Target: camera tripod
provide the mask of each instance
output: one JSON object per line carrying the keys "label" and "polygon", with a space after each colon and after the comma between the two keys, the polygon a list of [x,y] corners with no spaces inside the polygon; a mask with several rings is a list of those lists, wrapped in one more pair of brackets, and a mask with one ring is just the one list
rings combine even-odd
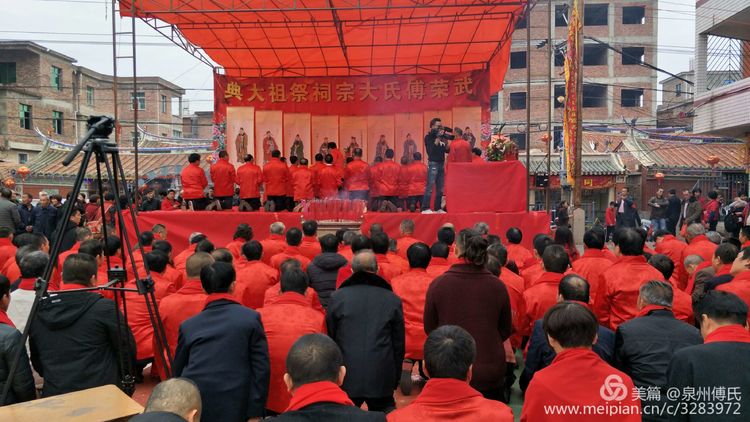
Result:
{"label": "camera tripod", "polygon": [[[118,236],[122,242],[121,254],[123,265],[131,265],[136,281],[136,289],[124,287],[127,278],[125,269],[112,267],[109,254],[105,254],[106,259],[108,279],[106,284],[100,286],[54,292],[55,295],[86,291],[94,292],[104,290],[113,291],[115,300],[115,316],[118,328],[118,355],[121,380],[121,387],[126,394],[132,395],[135,390],[135,380],[133,372],[133,363],[129,349],[136,347],[129,340],[129,336],[119,335],[128,330],[127,321],[126,293],[137,293],[144,298],[156,341],[155,358],[159,359],[167,378],[171,377],[172,357],[166,339],[166,335],[158,310],[153,281],[146,261],[144,259],[145,277],[140,279],[130,240],[125,229],[125,219],[118,195],[122,191],[127,199],[126,204],[136,236],[140,239],[140,234],[132,204],[125,182],[125,176],[117,145],[108,138],[114,128],[115,121],[111,117],[101,116],[91,116],[88,121],[89,129],[81,140],[61,163],[67,167],[83,149],[84,154],[69,199],[64,207],[61,224],[67,224],[74,209],[73,204],[81,190],[89,163],[95,157],[97,189],[104,193],[105,181],[102,174],[102,165],[106,173],[106,181],[110,190],[116,197],[114,204],[116,224],[119,228]],[[22,345],[26,344],[32,323],[38,312],[40,302],[49,298],[48,285],[58,260],[63,239],[62,230],[52,241],[50,252],[50,259],[42,277],[38,279],[35,285],[35,296],[26,325],[22,334]],[[23,350],[20,346],[14,357],[0,399],[0,406],[4,403],[16,372]],[[110,235],[107,225],[107,212],[104,201],[100,201],[100,210],[103,224],[102,231],[105,246]],[[143,246],[138,244],[141,254],[145,256]]]}

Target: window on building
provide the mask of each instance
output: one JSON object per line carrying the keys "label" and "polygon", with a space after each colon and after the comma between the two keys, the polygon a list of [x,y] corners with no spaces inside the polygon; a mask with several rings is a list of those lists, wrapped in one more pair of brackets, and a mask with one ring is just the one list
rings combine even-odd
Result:
{"label": "window on building", "polygon": [[608,9],[609,5],[605,3],[606,4],[584,4],[584,26],[604,26],[608,25]]}
{"label": "window on building", "polygon": [[[554,86],[554,108],[563,108],[564,106],[564,96],[565,98],[566,92],[565,85],[560,84]],[[562,97],[563,101],[558,101]]]}
{"label": "window on building", "polygon": [[26,164],[28,161],[28,154],[26,153],[18,153],[18,163],[21,164]]}
{"label": "window on building", "polygon": [[174,129],[173,128],[172,135],[175,138],[181,138],[182,136],[182,131]]}
{"label": "window on building", "polygon": [[644,89],[621,89],[621,107],[643,107],[644,95]]}
{"label": "window on building", "polygon": [[[496,93],[490,97],[491,112],[495,112],[499,111],[498,105],[499,101],[499,97]],[[194,133],[197,133],[197,130],[194,130]]]}
{"label": "window on building", "polygon": [[554,126],[553,135],[553,150],[557,152],[558,151],[562,150],[564,148],[563,127],[561,126]]}
{"label": "window on building", "polygon": [[560,67],[564,66],[565,58],[564,53],[560,50],[555,50],[554,55],[554,66],[559,67]]}
{"label": "window on building", "polygon": [[86,97],[87,105],[92,106],[94,105],[95,99],[95,92],[94,87],[90,86],[86,86]]}
{"label": "window on building", "polygon": [[509,104],[510,110],[521,110],[526,108],[526,92],[517,92],[509,94]]}
{"label": "window on building", "polygon": [[62,91],[62,69],[58,67],[52,66],[51,65],[50,85],[53,90]]}
{"label": "window on building", "polygon": [[568,20],[567,16],[568,6],[566,5],[555,5],[555,27],[566,27],[568,24]]}
{"label": "window on building", "polygon": [[583,84],[583,90],[582,107],[587,108],[606,107],[607,101],[607,86],[598,84]]}
{"label": "window on building", "polygon": [[0,84],[8,84],[16,82],[16,62],[2,62],[0,65]]}
{"label": "window on building", "polygon": [[509,139],[514,142],[517,146],[519,150],[525,150],[526,148],[526,133],[512,133],[510,134],[509,135]]}
{"label": "window on building", "polygon": [[20,127],[24,129],[30,130],[32,123],[32,106],[24,104],[20,104],[19,108],[20,114]]}
{"label": "window on building", "polygon": [[52,124],[54,132],[54,133],[58,134],[62,134],[63,132],[63,113],[58,111],[53,111],[52,114]]}
{"label": "window on building", "polygon": [[599,44],[591,44],[587,45],[584,45],[583,54],[583,65],[588,66],[592,66],[607,65],[608,50],[606,46]]}
{"label": "window on building", "polygon": [[622,50],[622,65],[639,65],[643,63],[644,59],[645,51],[644,47],[623,47]]}
{"label": "window on building", "polygon": [[645,24],[645,6],[625,6],[623,7],[622,24]]}
{"label": "window on building", "polygon": [[163,95],[161,95],[161,113],[167,113],[167,108],[168,110],[167,103],[167,96]]}
{"label": "window on building", "polygon": [[525,15],[516,20],[515,29],[522,29],[526,28],[527,23],[527,19]]}
{"label": "window on building", "polygon": [[510,57],[510,69],[526,69],[526,62],[527,58],[526,55],[526,51],[519,51],[515,52],[511,52]]}
{"label": "window on building", "polygon": [[682,87],[681,83],[677,83],[675,86],[675,95],[676,97],[680,97],[682,93]]}
{"label": "window on building", "polygon": [[145,92],[136,92],[135,98],[133,95],[131,91],[131,110],[132,110],[134,109],[134,105],[137,103],[138,110],[145,110],[146,108],[146,103]]}

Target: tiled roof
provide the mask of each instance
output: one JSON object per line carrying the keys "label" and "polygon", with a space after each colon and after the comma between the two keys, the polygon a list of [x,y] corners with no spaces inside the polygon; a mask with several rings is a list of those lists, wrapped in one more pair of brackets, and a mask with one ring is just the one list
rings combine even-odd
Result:
{"label": "tiled roof", "polygon": [[629,150],[623,152],[632,152],[643,165],[654,168],[683,168],[708,169],[712,166],[706,162],[707,158],[712,155],[717,156],[720,160],[716,167],[723,169],[732,169],[741,170],[745,168],[745,145],[742,141],[734,142],[693,142],[689,140],[672,140],[636,139]]}
{"label": "tiled roof", "polygon": [[[625,169],[614,154],[583,154],[583,175],[613,175],[622,174]],[[547,160],[545,155],[532,155],[530,162],[529,174],[546,174],[547,170]],[[560,154],[552,154],[550,162],[550,173],[555,174],[560,174]],[[522,156],[520,161],[525,162]]]}
{"label": "tiled roof", "polygon": [[583,137],[584,141],[582,145],[583,154],[594,153],[601,153],[615,151],[623,142],[627,135],[620,133],[594,132],[593,131],[583,131]]}

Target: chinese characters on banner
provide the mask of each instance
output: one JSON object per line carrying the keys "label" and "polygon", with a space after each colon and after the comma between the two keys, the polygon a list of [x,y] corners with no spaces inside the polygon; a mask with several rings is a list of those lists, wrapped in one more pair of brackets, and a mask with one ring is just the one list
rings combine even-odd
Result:
{"label": "chinese characters on banner", "polygon": [[285,112],[310,113],[321,115],[366,115],[446,109],[471,106],[489,107],[489,71],[474,71],[456,74],[402,75],[351,77],[257,78],[237,79],[215,74],[215,105],[217,118],[225,116],[226,106],[247,106],[262,110],[280,110]]}

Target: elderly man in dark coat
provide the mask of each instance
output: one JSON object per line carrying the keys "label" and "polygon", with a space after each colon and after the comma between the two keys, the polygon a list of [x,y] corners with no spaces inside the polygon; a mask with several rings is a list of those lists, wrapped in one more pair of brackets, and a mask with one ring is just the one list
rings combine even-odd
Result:
{"label": "elderly man in dark coat", "polygon": [[370,411],[390,411],[396,408],[393,393],[398,383],[405,352],[405,332],[402,302],[393,292],[389,284],[377,274],[378,269],[375,254],[369,250],[363,250],[353,257],[352,264],[353,274],[331,296],[327,311],[326,321],[329,336],[334,339],[341,349],[347,373],[342,387],[347,393],[357,407],[366,402]]}
{"label": "elderly man in dark coat", "polygon": [[208,295],[205,307],[201,313],[183,322],[180,328],[173,368],[175,376],[189,378],[199,386],[202,399],[202,421],[244,422],[249,419],[263,416],[268,394],[270,371],[268,346],[264,330],[258,313],[240,304],[233,295],[236,273],[231,263],[215,262],[201,270],[201,284]]}

